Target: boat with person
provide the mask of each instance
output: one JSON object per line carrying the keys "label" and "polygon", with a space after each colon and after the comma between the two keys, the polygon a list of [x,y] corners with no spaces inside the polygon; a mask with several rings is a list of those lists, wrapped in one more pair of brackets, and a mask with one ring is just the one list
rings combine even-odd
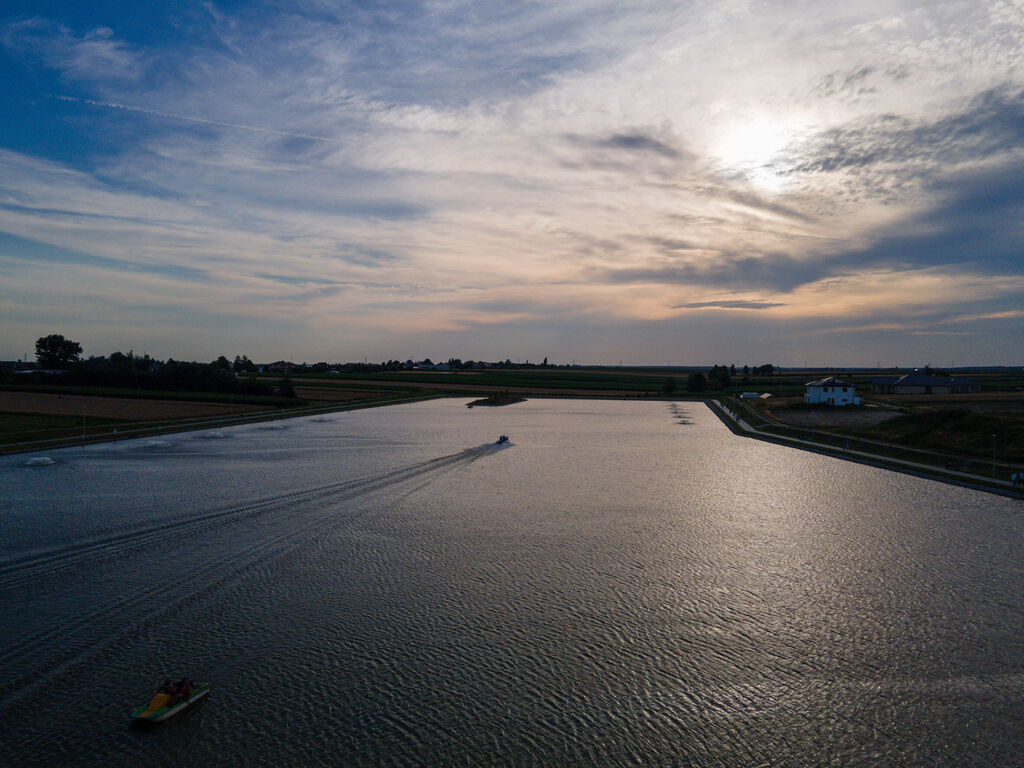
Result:
{"label": "boat with person", "polygon": [[151,699],[148,705],[138,707],[132,711],[131,718],[136,722],[161,722],[182,711],[207,695],[210,691],[210,682],[191,682],[186,677],[177,683],[171,684],[169,680],[164,683],[159,690]]}
{"label": "boat with person", "polygon": [[509,442],[509,437],[506,435],[501,435],[497,441],[496,440],[496,444],[500,445]]}

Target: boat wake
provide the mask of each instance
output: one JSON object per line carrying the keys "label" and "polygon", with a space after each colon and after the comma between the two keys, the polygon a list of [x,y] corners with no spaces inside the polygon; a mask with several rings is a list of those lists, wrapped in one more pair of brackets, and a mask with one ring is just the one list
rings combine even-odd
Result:
{"label": "boat wake", "polygon": [[[322,534],[381,508],[356,501],[383,491],[392,499],[405,488],[410,494],[428,485],[435,477],[470,465],[500,450],[501,446],[489,443],[450,454],[365,476],[211,509],[194,510],[146,526],[129,528],[0,561],[0,597],[18,594],[21,600],[47,600],[70,584],[95,584],[101,589],[110,582],[126,584],[85,610],[59,623],[27,632],[18,639],[13,631],[0,646],[0,667],[14,676],[0,675],[0,713],[106,651],[124,646],[138,635],[168,623],[170,615],[203,596],[223,588],[254,569],[262,568],[315,543]],[[213,556],[174,573],[174,578],[161,577],[175,559],[214,540],[229,542]],[[254,523],[265,533],[252,540]]]}
{"label": "boat wake", "polygon": [[54,460],[48,457],[34,457],[24,462],[24,466],[30,467],[47,466],[57,464]]}

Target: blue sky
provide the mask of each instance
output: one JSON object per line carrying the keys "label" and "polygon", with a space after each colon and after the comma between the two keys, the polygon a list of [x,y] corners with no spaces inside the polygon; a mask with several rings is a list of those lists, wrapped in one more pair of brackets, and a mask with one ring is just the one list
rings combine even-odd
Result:
{"label": "blue sky", "polygon": [[975,365],[1024,363],[1024,11],[1022,2],[604,2],[460,2],[71,3],[6,1],[0,21],[0,359],[31,355],[37,337],[62,332],[96,355],[131,349],[161,358],[211,359],[221,354],[300,361],[456,357],[649,364]]}

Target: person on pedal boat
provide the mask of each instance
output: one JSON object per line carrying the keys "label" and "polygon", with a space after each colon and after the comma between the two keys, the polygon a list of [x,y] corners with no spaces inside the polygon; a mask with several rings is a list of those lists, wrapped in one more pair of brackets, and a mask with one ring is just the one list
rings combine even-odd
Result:
{"label": "person on pedal boat", "polygon": [[183,700],[187,700],[190,696],[192,691],[192,683],[188,677],[183,677],[181,681],[177,684],[178,692],[179,697]]}

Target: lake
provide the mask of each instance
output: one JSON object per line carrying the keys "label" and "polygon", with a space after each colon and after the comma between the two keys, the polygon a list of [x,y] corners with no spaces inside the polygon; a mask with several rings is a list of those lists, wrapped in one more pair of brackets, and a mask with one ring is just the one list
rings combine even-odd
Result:
{"label": "lake", "polygon": [[[61,450],[0,458],[0,763],[13,765],[480,766],[1008,766],[1024,761],[1024,508],[1022,502],[735,436],[701,403],[535,400],[500,408],[472,408],[451,399]],[[167,676],[212,681],[210,697],[156,729],[131,727],[126,716]]]}

